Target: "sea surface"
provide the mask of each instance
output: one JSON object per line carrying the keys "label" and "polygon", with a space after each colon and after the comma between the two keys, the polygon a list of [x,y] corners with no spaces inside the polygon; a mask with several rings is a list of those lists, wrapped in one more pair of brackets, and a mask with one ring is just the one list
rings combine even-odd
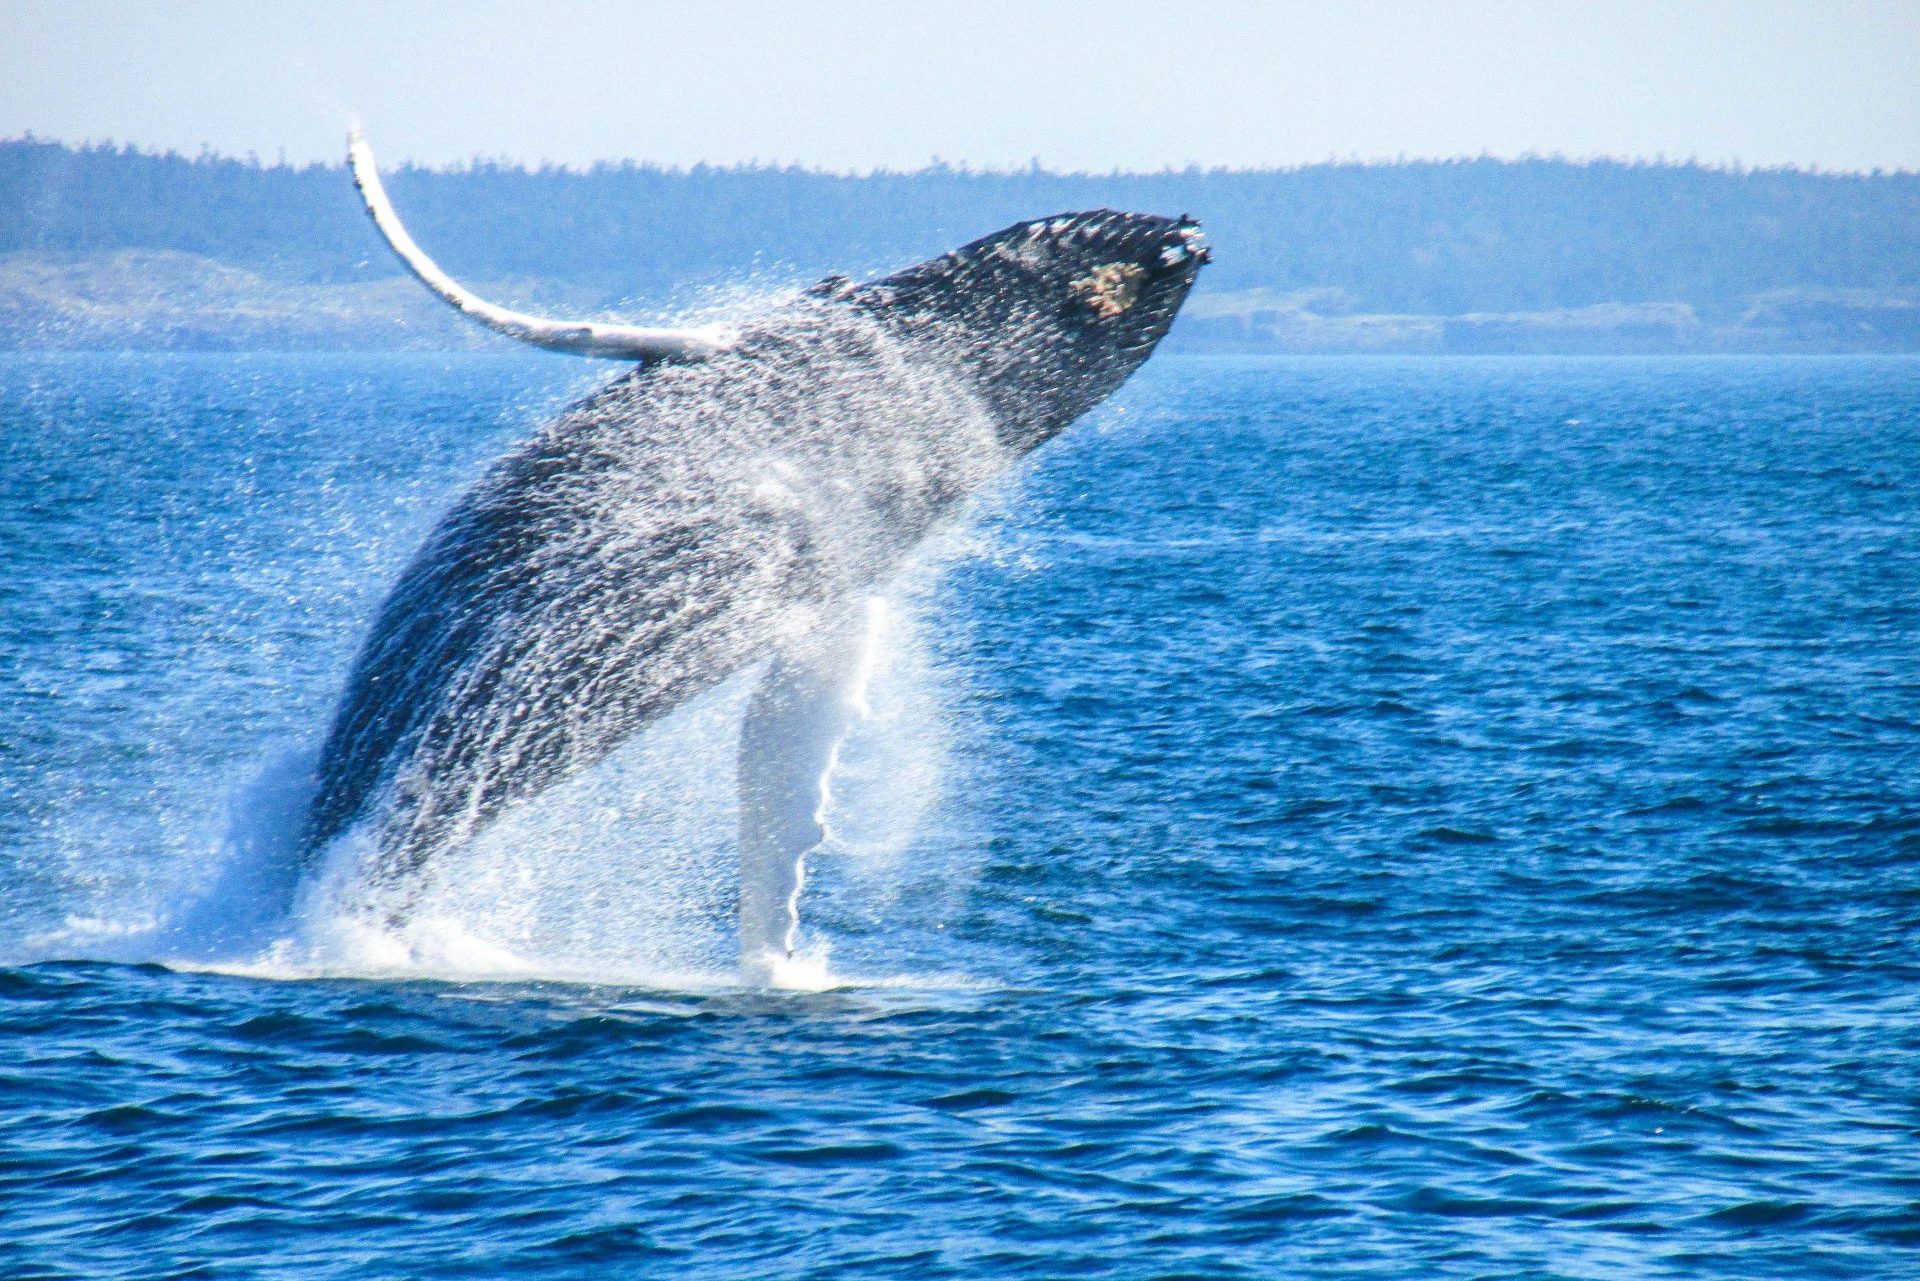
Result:
{"label": "sea surface", "polygon": [[1920,1277],[1920,362],[1912,359],[1157,359],[1111,404],[1030,460],[879,598],[868,711],[834,776],[830,839],[808,868],[800,958],[779,987],[749,985],[731,968],[731,740],[743,686],[716,693],[436,871],[430,909],[403,939],[356,927],[350,906],[298,896],[283,865],[313,749],[371,611],[434,517],[491,458],[607,370],[536,356],[0,355],[0,1275],[7,1278]]}

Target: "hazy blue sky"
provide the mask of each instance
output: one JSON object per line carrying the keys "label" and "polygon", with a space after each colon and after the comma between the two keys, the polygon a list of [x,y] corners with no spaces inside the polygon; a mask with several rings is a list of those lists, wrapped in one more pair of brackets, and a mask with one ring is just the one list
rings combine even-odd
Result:
{"label": "hazy blue sky", "polygon": [[1004,167],[1037,158],[1052,168],[1291,164],[1328,158],[1560,152],[1850,168],[1920,167],[1920,0],[1701,0],[1276,3],[1182,0],[758,3],[620,3],[613,0],[473,0],[463,3],[0,0],[0,135],[103,140],[305,159],[336,157],[348,114],[361,115],[384,161],[444,162],[480,154],[574,163],[625,156],[674,163],[780,160],[838,169],[918,166],[933,157]]}

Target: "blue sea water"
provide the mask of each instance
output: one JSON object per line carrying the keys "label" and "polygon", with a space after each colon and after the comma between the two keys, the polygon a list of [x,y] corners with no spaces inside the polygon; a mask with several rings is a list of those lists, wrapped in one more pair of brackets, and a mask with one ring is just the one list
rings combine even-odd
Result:
{"label": "blue sea water", "polygon": [[0,365],[0,1277],[1896,1277],[1920,1275],[1920,367],[1907,359],[1154,361],[1117,401],[1034,458],[888,596],[885,647],[803,901],[810,982],[765,991],[727,972],[728,698],[677,721],[446,874],[432,939],[410,951],[275,918],[274,859],[311,745],[383,587],[461,484],[595,374],[562,358],[11,355]]}

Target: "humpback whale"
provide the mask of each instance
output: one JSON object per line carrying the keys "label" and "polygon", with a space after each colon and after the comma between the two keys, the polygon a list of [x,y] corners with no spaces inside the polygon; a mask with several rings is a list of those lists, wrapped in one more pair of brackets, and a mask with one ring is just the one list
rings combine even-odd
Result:
{"label": "humpback whale", "polygon": [[401,882],[437,851],[468,841],[501,812],[602,759],[646,725],[739,672],[762,668],[743,720],[739,750],[742,961],[765,966],[792,950],[803,859],[820,840],[824,779],[851,718],[848,692],[862,655],[866,603],[924,538],[957,515],[971,495],[1120,386],[1162,339],[1209,254],[1193,220],[1099,210],[1024,221],[904,271],[860,284],[835,276],[733,328],[669,329],[539,318],[485,303],[445,274],[412,241],[387,198],[363,137],[349,139],[349,164],[372,219],[402,263],[432,291],[477,322],[524,342],[635,365],[539,429],[455,502],[398,578],[354,661],[321,754],[303,840],[307,861],[349,829],[368,834],[375,876]]}

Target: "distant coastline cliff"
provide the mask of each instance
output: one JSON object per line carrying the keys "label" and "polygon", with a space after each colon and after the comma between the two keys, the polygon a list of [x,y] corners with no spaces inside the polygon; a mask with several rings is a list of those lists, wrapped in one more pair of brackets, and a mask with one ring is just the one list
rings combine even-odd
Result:
{"label": "distant coastline cliff", "polygon": [[[1382,164],[1332,163],[1287,170],[1088,175],[933,168],[853,177],[766,166],[675,170],[623,163],[574,172],[478,162],[452,170],[399,169],[389,185],[417,237],[449,271],[504,302],[627,318],[723,302],[730,291],[808,282],[831,271],[861,276],[918,260],[1025,216],[1104,205],[1200,217],[1218,254],[1172,341],[1185,350],[1256,352],[1459,352],[1920,351],[1920,174],[1717,169],[1685,164],[1483,159]],[[489,344],[403,278],[366,223],[343,171],[27,140],[0,141],[0,349],[468,348]]]}

